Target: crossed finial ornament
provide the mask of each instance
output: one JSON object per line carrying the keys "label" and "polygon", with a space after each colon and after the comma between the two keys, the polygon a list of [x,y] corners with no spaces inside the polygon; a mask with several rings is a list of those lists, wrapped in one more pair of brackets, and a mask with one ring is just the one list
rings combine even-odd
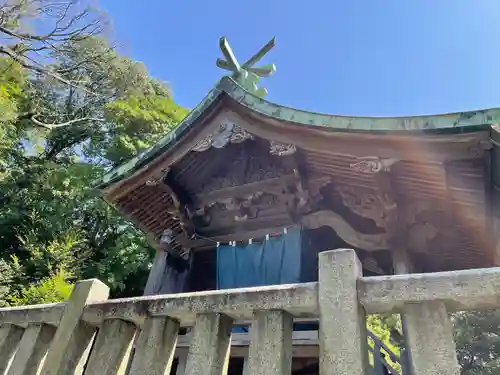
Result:
{"label": "crossed finial ornament", "polygon": [[258,86],[260,78],[269,76],[276,71],[276,66],[273,64],[258,67],[253,66],[264,57],[275,45],[275,36],[264,46],[260,50],[247,60],[244,64],[240,65],[237,60],[232,50],[226,37],[222,37],[219,43],[224,59],[217,59],[216,64],[219,68],[232,72],[232,77],[242,86],[248,91],[259,97],[263,97],[268,94],[266,89]]}

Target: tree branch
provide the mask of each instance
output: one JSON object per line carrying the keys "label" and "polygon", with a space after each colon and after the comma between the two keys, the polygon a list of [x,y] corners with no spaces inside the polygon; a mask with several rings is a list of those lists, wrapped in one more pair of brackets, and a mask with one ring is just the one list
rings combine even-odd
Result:
{"label": "tree branch", "polygon": [[5,46],[0,46],[0,54],[4,54],[8,56],[25,68],[50,77],[55,79],[60,82],[72,87],[82,90],[94,96],[99,96],[95,93],[66,79],[47,68],[30,64],[25,61],[24,56],[18,54],[11,49]]}
{"label": "tree branch", "polygon": [[53,129],[62,127],[70,125],[77,123],[88,121],[92,121],[103,122],[106,120],[100,118],[86,117],[74,119],[65,122],[59,123],[46,123],[41,121],[36,118],[35,114],[31,115],[30,120],[37,126],[52,130]]}

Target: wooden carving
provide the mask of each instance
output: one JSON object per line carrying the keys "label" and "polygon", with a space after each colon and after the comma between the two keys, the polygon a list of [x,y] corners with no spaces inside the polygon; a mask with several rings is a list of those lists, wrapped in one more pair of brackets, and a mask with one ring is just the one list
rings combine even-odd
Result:
{"label": "wooden carving", "polygon": [[400,160],[393,158],[386,159],[382,159],[377,156],[368,156],[366,157],[359,157],[357,162],[349,165],[354,170],[360,173],[365,173],[370,174],[377,173],[383,171],[389,171],[391,167],[394,163],[398,162]]}
{"label": "wooden carving", "polygon": [[194,194],[193,199],[197,213],[203,212],[216,221],[221,220],[226,222],[229,215],[235,223],[256,219],[263,208],[269,212],[269,207],[275,207],[275,211],[282,212],[286,210],[293,222],[299,214],[308,210],[309,194],[298,171],[294,166],[287,163],[288,158],[278,158],[267,153],[263,153],[258,149],[250,154],[248,148],[242,147],[231,161],[221,169],[219,173],[211,177],[206,183],[201,185],[198,191]]}
{"label": "wooden carving", "polygon": [[193,220],[193,211],[189,201],[185,192],[174,183],[167,178],[158,185],[170,198],[172,202],[170,211],[168,210],[169,215],[175,220],[178,220],[181,228],[187,236],[192,236],[196,226]]}
{"label": "wooden carving", "polygon": [[169,173],[170,172],[170,168],[169,167],[161,169],[158,173],[157,173],[149,177],[146,181],[145,185],[148,186],[157,186],[161,183],[160,182],[164,180]]}
{"label": "wooden carving", "polygon": [[385,227],[387,218],[383,203],[376,191],[371,190],[364,188],[341,185],[335,187],[339,193],[344,205],[354,213],[365,218],[372,219],[378,227]]}
{"label": "wooden carving", "polygon": [[233,212],[234,221],[240,222],[255,218],[258,214],[258,205],[264,194],[263,192],[257,192],[247,196],[241,197],[224,198],[219,200],[217,200],[205,205],[206,211],[209,214],[217,215],[217,213],[225,212]]}
{"label": "wooden carving", "polygon": [[202,152],[207,150],[212,147],[217,148],[222,148],[226,146],[231,143],[241,143],[245,141],[250,139],[254,139],[254,136],[239,126],[233,123],[227,121],[222,123],[214,133],[207,136],[197,143],[191,150],[197,152]]}
{"label": "wooden carving", "polygon": [[273,141],[270,141],[270,154],[272,155],[283,156],[287,156],[295,154],[296,150],[296,146],[292,144],[285,144],[275,141],[271,140]]}
{"label": "wooden carving", "polygon": [[440,246],[448,246],[452,238],[451,228],[447,225],[448,221],[444,213],[432,207],[432,203],[427,201],[425,202],[413,202],[406,207],[406,245],[409,250],[414,252],[425,253],[431,252],[433,248]]}
{"label": "wooden carving", "polygon": [[[247,140],[254,140],[255,136],[240,126],[228,120],[224,120],[219,126],[216,131],[200,140],[191,150],[197,152],[202,152],[212,148],[223,148],[232,143],[241,143]],[[287,144],[272,140],[269,143],[269,154],[277,156],[286,156],[293,155],[297,150],[295,144]]]}
{"label": "wooden carving", "polygon": [[346,242],[355,247],[360,248],[366,251],[374,251],[388,249],[387,237],[385,233],[377,234],[366,234],[356,231],[341,215],[329,210],[321,210],[302,217],[302,223],[306,228],[315,229],[324,226],[329,226]]}
{"label": "wooden carving", "polygon": [[242,149],[229,163],[222,168],[220,173],[214,176],[204,184],[200,186],[198,193],[207,193],[226,188],[240,186],[245,184],[267,180],[280,177],[287,174],[287,170],[278,158],[273,158],[266,155],[258,155],[248,154]]}

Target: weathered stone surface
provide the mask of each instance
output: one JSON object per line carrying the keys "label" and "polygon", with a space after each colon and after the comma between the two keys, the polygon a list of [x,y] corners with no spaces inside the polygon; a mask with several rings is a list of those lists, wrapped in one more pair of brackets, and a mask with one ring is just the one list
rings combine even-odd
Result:
{"label": "weathered stone surface", "polygon": [[7,370],[11,363],[12,358],[15,352],[22,337],[24,330],[21,328],[13,325],[7,324],[4,325],[0,326],[0,374],[2,374]]}
{"label": "weathered stone surface", "polygon": [[134,356],[131,367],[131,374],[165,375],[170,373],[176,346],[179,328],[179,323],[169,318],[157,317],[149,317],[145,322],[141,329],[137,342]]}
{"label": "weathered stone surface", "polygon": [[100,325],[103,319],[116,318],[132,321],[140,324],[148,315],[159,316],[169,316],[178,320],[185,325],[193,325],[197,314],[210,313],[214,312],[224,314],[242,320],[252,320],[252,311],[261,310],[284,310],[295,316],[314,317],[318,315],[317,282],[311,283],[280,285],[260,287],[175,294],[170,295],[148,296],[94,303],[85,308],[83,319],[94,325]]}
{"label": "weathered stone surface", "polygon": [[360,301],[368,313],[379,313],[402,312],[405,303],[414,302],[422,302],[430,300],[441,300],[445,302],[448,311],[492,309],[500,308],[500,268],[482,269],[422,274],[369,277],[362,278],[358,285],[358,289]]}
{"label": "weathered stone surface", "polygon": [[35,375],[40,370],[47,351],[54,336],[56,329],[54,326],[43,324],[30,324],[25,330],[9,370],[8,375]]}
{"label": "weathered stone surface", "polygon": [[24,327],[32,323],[39,324],[44,323],[54,325],[58,325],[67,303],[52,303],[50,304],[46,304],[23,306],[16,307],[0,308],[0,321],[4,324],[13,324]]}
{"label": "weathered stone surface", "polygon": [[357,294],[357,281],[362,275],[362,268],[354,250],[339,249],[332,251],[323,252],[319,254],[319,289],[318,293],[320,313],[320,373],[336,375],[363,375],[367,374],[368,354],[364,308],[359,304]]}
{"label": "weathered stone surface", "polygon": [[231,335],[231,331],[233,324],[232,319],[227,316],[216,313],[210,314],[200,314],[197,316],[196,323],[194,327],[186,364],[186,374],[193,375],[226,375],[229,357]]}
{"label": "weathered stone surface", "polygon": [[[131,323],[116,319],[112,320],[105,320],[97,335],[96,341],[92,349],[87,367],[85,371],[85,375],[123,375],[125,372],[133,341],[136,331],[136,326]],[[147,371],[141,373],[149,374]]]}
{"label": "weathered stone surface", "polygon": [[251,341],[249,350],[248,361],[247,374],[272,375],[288,375],[291,373],[292,355],[292,345],[293,317],[288,313],[281,311],[258,311],[254,313],[254,318],[250,330]]}
{"label": "weathered stone surface", "polygon": [[432,302],[418,303],[411,303],[405,306],[405,314],[407,325],[408,343],[411,354],[411,360],[414,374],[423,375],[459,375],[460,371],[456,355],[456,348],[453,335],[453,327],[444,303],[437,301]]}
{"label": "weathered stone surface", "polygon": [[77,282],[66,306],[64,313],[51,344],[40,375],[59,375],[76,374],[77,367],[81,372],[82,366],[79,362],[87,360],[83,353],[88,353],[87,347],[91,344],[95,333],[95,329],[81,321],[81,316],[84,308],[89,302],[107,300],[109,293],[109,288],[99,280],[94,279]]}

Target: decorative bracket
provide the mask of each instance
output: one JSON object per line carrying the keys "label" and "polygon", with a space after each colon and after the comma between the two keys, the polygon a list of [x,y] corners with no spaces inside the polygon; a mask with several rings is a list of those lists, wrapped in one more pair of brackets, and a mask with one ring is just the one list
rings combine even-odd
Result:
{"label": "decorative bracket", "polygon": [[282,156],[287,156],[295,154],[296,150],[296,146],[292,144],[287,144],[281,143],[277,141],[271,140],[270,143],[270,153],[271,155]]}
{"label": "decorative bracket", "polygon": [[483,155],[484,155],[485,151],[490,150],[493,146],[493,142],[490,140],[482,140],[471,146],[468,150],[470,155],[476,156],[479,157]]}
{"label": "decorative bracket", "polygon": [[162,250],[173,256],[182,258],[183,259],[188,259],[190,254],[190,249],[183,246],[182,245],[181,249],[174,248],[173,244],[175,240],[179,241],[179,238],[174,235],[173,231],[169,227],[160,234],[158,240],[159,240],[159,244]]}
{"label": "decorative bracket", "polygon": [[378,227],[385,228],[387,219],[385,212],[383,203],[380,197],[378,196],[376,191],[372,191],[364,188],[342,185],[338,185],[336,188],[344,205],[352,212],[362,217],[373,220]]}
{"label": "decorative bracket", "polygon": [[325,211],[318,211],[305,216],[302,219],[302,223],[306,228],[315,229],[324,226],[329,226],[346,242],[351,245],[369,252],[372,251],[384,250],[388,248],[387,238],[386,233],[374,234],[365,234],[357,231],[340,215],[332,211],[323,210]]}
{"label": "decorative bracket", "polygon": [[377,173],[383,171],[387,172],[390,171],[392,165],[399,161],[399,159],[391,158],[386,159],[382,159],[377,156],[367,156],[365,157],[359,157],[358,162],[350,164],[350,167],[354,170],[360,173],[371,174]]}
{"label": "decorative bracket", "polygon": [[223,122],[214,133],[207,136],[197,143],[191,150],[197,152],[202,152],[207,150],[212,147],[220,149],[231,143],[241,143],[249,139],[254,139],[254,136],[244,129],[237,125],[233,123],[229,122]]}
{"label": "decorative bracket", "polygon": [[[198,142],[196,144],[191,150],[195,152],[202,152],[208,150],[213,147],[219,149],[223,148],[230,144],[242,143],[247,140],[254,140],[255,136],[240,126],[230,121],[224,120],[212,134],[208,135]],[[282,156],[289,156],[295,154],[297,150],[296,145],[283,143],[272,140],[269,143],[269,152],[271,155]]]}
{"label": "decorative bracket", "polygon": [[166,178],[170,171],[170,167],[165,167],[167,168],[163,168],[158,172],[149,177],[147,181],[146,179],[145,185],[150,187],[157,186]]}

